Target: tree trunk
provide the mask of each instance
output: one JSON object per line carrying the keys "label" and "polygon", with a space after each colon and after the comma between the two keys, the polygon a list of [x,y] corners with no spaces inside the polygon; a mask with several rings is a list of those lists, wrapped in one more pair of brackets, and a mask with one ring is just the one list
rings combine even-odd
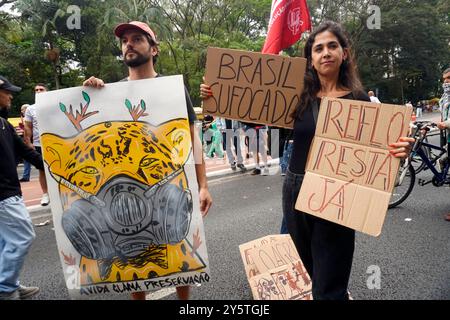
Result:
{"label": "tree trunk", "polygon": [[53,62],[54,77],[55,83],[55,89],[58,90],[60,89],[60,83],[59,76],[58,67],[56,62]]}

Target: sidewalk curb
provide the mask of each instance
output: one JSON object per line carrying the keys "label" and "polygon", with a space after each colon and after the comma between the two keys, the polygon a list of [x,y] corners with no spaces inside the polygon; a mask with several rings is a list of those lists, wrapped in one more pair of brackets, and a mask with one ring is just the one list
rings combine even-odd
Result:
{"label": "sidewalk curb", "polygon": [[[38,219],[47,218],[52,216],[51,209],[50,205],[47,206],[36,205],[27,207],[28,210],[33,221]],[[214,180],[222,177],[234,175],[238,175],[244,173],[238,169],[234,171],[230,168],[226,168],[228,169],[224,169],[212,172],[207,173],[206,176],[208,178]],[[268,166],[273,166],[279,164],[279,158],[273,159],[268,161]],[[253,162],[253,164],[246,164],[247,171],[253,170],[256,166]]]}
{"label": "sidewalk curb", "polygon": [[[242,171],[238,169],[234,171],[230,168],[226,168],[228,169],[223,169],[218,171],[212,172],[210,172],[206,174],[207,178],[218,178],[222,177],[237,174],[235,175],[242,174]],[[279,159],[268,160],[268,166],[277,165],[279,164]],[[254,169],[257,165],[253,163],[254,164],[246,164],[245,166],[247,169],[247,171]]]}

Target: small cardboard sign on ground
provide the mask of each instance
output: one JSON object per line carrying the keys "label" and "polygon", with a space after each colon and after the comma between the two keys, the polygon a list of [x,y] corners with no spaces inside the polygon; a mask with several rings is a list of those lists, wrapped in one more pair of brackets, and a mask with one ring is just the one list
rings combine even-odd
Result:
{"label": "small cardboard sign on ground", "polygon": [[303,82],[306,66],[306,58],[295,58],[244,51],[209,47],[207,54],[205,81],[211,88],[213,96],[203,101],[203,109],[205,114],[216,115],[220,117],[248,122],[288,128],[293,128],[293,119],[291,115],[300,101],[300,95],[303,89]]}
{"label": "small cardboard sign on ground", "polygon": [[300,258],[290,235],[271,235],[240,245],[239,247],[246,273],[252,292],[254,299],[259,300],[312,300],[312,287],[311,280]]}
{"label": "small cardboard sign on ground", "polygon": [[407,136],[412,109],[405,106],[382,104],[342,99],[324,98],[321,103],[315,136],[308,157],[305,177],[296,204],[296,209],[373,236],[378,236],[381,232],[391,196],[396,181],[400,160],[390,154],[388,146],[403,136]]}

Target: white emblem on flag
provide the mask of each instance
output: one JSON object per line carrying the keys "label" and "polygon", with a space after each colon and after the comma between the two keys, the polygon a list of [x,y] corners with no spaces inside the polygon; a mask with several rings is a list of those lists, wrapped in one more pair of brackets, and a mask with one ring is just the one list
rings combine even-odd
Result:
{"label": "white emblem on flag", "polygon": [[288,27],[292,32],[294,36],[300,32],[300,28],[304,23],[301,19],[301,13],[300,8],[296,8],[296,9],[290,11],[288,15]]}

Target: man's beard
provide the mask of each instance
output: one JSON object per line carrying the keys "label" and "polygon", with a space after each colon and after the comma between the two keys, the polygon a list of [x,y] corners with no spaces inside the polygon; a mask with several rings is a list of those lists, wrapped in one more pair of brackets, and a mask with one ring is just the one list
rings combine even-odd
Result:
{"label": "man's beard", "polygon": [[151,56],[149,56],[147,57],[141,54],[134,51],[132,52],[137,56],[134,58],[130,59],[124,58],[124,62],[127,66],[131,68],[135,68],[140,66],[149,62],[151,58]]}

